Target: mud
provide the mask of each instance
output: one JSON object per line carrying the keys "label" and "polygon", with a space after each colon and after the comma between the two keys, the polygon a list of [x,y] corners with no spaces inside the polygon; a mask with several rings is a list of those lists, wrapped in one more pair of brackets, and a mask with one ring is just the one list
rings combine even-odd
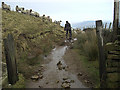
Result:
{"label": "mud", "polygon": [[63,83],[64,83],[64,79],[67,78],[68,81],[73,81],[75,82],[70,82],[70,88],[86,88],[78,78],[76,74],[71,73],[68,71],[64,69],[60,70],[58,68],[57,64],[60,60],[61,62],[63,67],[67,67],[67,66],[63,58],[63,57],[65,53],[68,48],[67,46],[60,46],[62,47],[57,47],[52,50],[51,54],[46,57],[45,60],[47,60],[47,58],[51,58],[51,61],[49,63],[45,64],[43,64],[44,71],[42,72],[43,76],[43,78],[38,80],[39,81],[32,81],[31,79],[27,81],[26,88],[61,88]]}

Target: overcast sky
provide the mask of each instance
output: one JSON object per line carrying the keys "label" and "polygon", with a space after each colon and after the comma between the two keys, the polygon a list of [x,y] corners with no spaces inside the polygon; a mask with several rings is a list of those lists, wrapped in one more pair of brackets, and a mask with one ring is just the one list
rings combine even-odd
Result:
{"label": "overcast sky", "polygon": [[72,23],[80,22],[84,21],[95,20],[93,21],[97,20],[102,19],[100,20],[107,21],[112,21],[113,19],[113,12],[114,0],[1,0],[5,2],[11,6],[12,10],[15,9],[16,4],[17,5],[21,7],[25,7],[27,9],[33,9],[35,11],[39,12],[40,15],[46,14],[48,16],[52,16],[50,17],[54,20],[62,20],[64,25],[65,20],[66,21],[67,20]]}

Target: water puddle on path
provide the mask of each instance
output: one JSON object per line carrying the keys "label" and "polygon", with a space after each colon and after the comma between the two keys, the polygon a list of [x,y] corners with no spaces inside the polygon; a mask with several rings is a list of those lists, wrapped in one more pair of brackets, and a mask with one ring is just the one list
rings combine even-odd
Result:
{"label": "water puddle on path", "polygon": [[38,87],[47,88],[61,88],[61,86],[65,81],[64,79],[68,80],[70,83],[69,82],[70,88],[85,88],[85,86],[81,83],[77,77],[77,75],[75,75],[64,69],[60,70],[58,68],[57,63],[60,61],[61,62],[63,67],[67,67],[67,66],[64,60],[63,61],[63,57],[65,53],[65,52],[68,48],[67,46],[63,46],[61,47],[57,47],[51,51],[53,52],[47,57],[51,58],[51,60],[48,64],[44,64],[44,68],[45,66],[43,73],[43,78],[38,80],[39,81],[32,81],[28,83],[27,87],[32,88],[40,88]]}

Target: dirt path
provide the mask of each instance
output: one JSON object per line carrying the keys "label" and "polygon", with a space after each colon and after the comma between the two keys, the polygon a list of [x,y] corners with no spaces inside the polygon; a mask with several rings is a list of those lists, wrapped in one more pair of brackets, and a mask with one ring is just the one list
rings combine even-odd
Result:
{"label": "dirt path", "polygon": [[[26,88],[57,88],[66,87],[70,88],[68,87],[73,88],[85,88],[85,86],[81,83],[77,77],[77,75],[69,72],[67,69],[68,68],[69,68],[66,64],[63,58],[64,55],[67,48],[67,46],[60,46],[62,47],[57,47],[54,49],[53,50],[50,55],[46,58],[45,59],[46,61],[49,57],[49,61],[51,58],[51,61],[49,63],[45,64],[42,65],[43,69],[44,69],[42,73],[43,77],[44,78],[42,78],[37,81],[32,81],[31,79],[29,80],[28,81],[26,85]],[[59,67],[57,65],[60,60],[61,62],[61,68],[59,71]]]}
{"label": "dirt path", "polygon": [[78,52],[77,52],[73,49],[68,49],[65,54],[63,58],[64,58],[64,60],[68,66],[73,66],[68,68],[70,69],[67,70],[70,70],[68,71],[77,75],[79,80],[86,86],[90,88],[91,88],[95,87],[96,83],[95,85],[96,82],[93,76],[92,78],[89,71],[88,71],[90,67],[91,66],[83,66],[85,65],[82,59],[84,58],[81,57],[80,59],[80,56]]}

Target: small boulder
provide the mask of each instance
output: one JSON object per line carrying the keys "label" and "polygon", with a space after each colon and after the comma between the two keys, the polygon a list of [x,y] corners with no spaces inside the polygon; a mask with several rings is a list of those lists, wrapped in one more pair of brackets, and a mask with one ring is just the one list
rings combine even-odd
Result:
{"label": "small boulder", "polygon": [[71,83],[71,80],[69,78],[68,80],[64,80],[65,83]]}
{"label": "small boulder", "polygon": [[88,80],[84,80],[85,83],[89,83],[89,81]]}
{"label": "small boulder", "polygon": [[39,78],[39,76],[37,75],[35,75],[31,77],[32,80],[37,81]]}
{"label": "small boulder", "polygon": [[40,72],[41,70],[42,69],[37,70]]}
{"label": "small boulder", "polygon": [[46,84],[49,84],[49,82],[46,82]]}
{"label": "small boulder", "polygon": [[43,77],[42,73],[39,77],[41,80]]}
{"label": "small boulder", "polygon": [[82,76],[83,74],[82,73],[78,73],[78,76]]}
{"label": "small boulder", "polygon": [[64,65],[63,69],[67,68],[65,67]]}
{"label": "small boulder", "polygon": [[59,81],[56,81],[56,83],[59,83]]}
{"label": "small boulder", "polygon": [[63,79],[63,80],[67,80],[69,78],[66,77],[64,78]]}
{"label": "small boulder", "polygon": [[58,65],[58,69],[61,70],[63,69],[62,65]]}
{"label": "small boulder", "polygon": [[66,89],[66,88],[70,88],[70,83],[62,83],[62,85],[61,86]]}
{"label": "small boulder", "polygon": [[43,87],[39,86],[37,87],[41,88]]}
{"label": "small boulder", "polygon": [[60,61],[56,64],[58,65],[62,65],[62,62]]}
{"label": "small boulder", "polygon": [[42,67],[44,67],[44,65],[39,66]]}

